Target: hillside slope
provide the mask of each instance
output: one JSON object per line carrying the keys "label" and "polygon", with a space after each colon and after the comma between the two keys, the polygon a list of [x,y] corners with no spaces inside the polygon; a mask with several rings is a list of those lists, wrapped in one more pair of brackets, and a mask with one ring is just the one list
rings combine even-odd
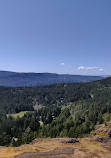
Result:
{"label": "hillside slope", "polygon": [[55,139],[51,139],[47,138],[48,139],[37,139],[32,143],[27,145],[23,145],[19,147],[0,147],[0,158],[109,158],[111,157],[111,153],[110,149],[111,149],[111,145],[109,145],[110,148],[105,148],[106,143],[101,143],[96,141],[92,142],[91,143],[90,138],[80,139],[78,140],[81,142],[73,144],[69,144],[61,143],[61,140],[65,140],[60,138]]}
{"label": "hillside slope", "polygon": [[[43,137],[50,137],[54,138],[59,137],[85,137],[90,134],[91,131],[93,131],[96,124],[100,124],[110,120],[111,108],[111,78],[107,78],[107,79],[85,83],[56,84],[47,86],[33,87],[0,87],[0,145],[4,146],[5,145],[9,146],[9,145],[13,144],[14,146],[18,146],[25,143],[30,143],[33,139]],[[19,111],[25,114],[21,117]],[[20,117],[15,117],[14,113],[19,113],[16,115],[20,116]],[[14,138],[17,138],[17,141],[13,141]],[[25,112],[29,110],[31,112]]]}
{"label": "hillside slope", "polygon": [[12,72],[4,71],[0,71],[0,85],[3,86],[15,87],[30,86],[34,86],[47,85],[57,83],[66,83],[70,82],[68,83],[84,82],[93,81],[103,79],[103,77],[99,76],[88,76],[74,75],[62,74],[64,75],[60,74],[62,75],[51,73],[22,73]]}

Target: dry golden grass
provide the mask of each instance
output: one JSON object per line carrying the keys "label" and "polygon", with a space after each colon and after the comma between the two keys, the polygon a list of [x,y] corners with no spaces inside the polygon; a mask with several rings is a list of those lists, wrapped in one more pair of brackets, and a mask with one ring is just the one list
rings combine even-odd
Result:
{"label": "dry golden grass", "polygon": [[[44,152],[53,150],[57,148],[66,147],[71,147],[75,149],[74,154],[77,158],[111,158],[111,151],[109,151],[102,146],[104,145],[98,142],[91,142],[90,143],[89,138],[80,139],[80,143],[70,144],[59,143],[62,138],[54,139],[47,138],[42,140],[40,139],[36,140],[32,143],[27,145],[23,145],[19,147],[0,147],[0,158],[15,158],[13,157],[22,153],[29,152]],[[73,158],[73,154],[72,157]]]}

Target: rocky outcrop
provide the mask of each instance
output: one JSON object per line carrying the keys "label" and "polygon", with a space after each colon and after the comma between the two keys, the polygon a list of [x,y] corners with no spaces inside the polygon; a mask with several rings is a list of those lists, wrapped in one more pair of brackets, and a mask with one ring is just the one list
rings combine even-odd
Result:
{"label": "rocky outcrop", "polygon": [[74,138],[70,138],[68,139],[64,139],[59,142],[63,143],[78,143],[80,141],[78,139]]}
{"label": "rocky outcrop", "polygon": [[105,136],[98,136],[98,135],[90,139],[90,141],[96,141],[102,143],[106,143],[111,141],[111,139],[109,137]]}
{"label": "rocky outcrop", "polygon": [[46,152],[32,153],[34,152],[30,153],[32,152],[28,153],[24,153],[18,156],[15,156],[15,158],[70,158],[71,154],[74,154],[74,148],[68,147],[64,147],[66,148],[61,148],[53,150],[53,151]]}

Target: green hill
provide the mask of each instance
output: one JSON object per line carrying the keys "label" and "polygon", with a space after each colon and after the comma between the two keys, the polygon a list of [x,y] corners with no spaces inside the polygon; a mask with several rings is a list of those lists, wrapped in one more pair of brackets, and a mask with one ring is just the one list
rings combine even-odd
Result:
{"label": "green hill", "polygon": [[18,87],[22,87],[26,86],[28,87],[35,86],[48,85],[58,83],[67,83],[71,82],[69,83],[86,82],[93,81],[102,79],[105,77],[97,76],[91,76],[75,75],[62,74],[48,73],[22,73],[14,72],[4,71],[0,71],[0,86]]}
{"label": "green hill", "polygon": [[[31,87],[18,87],[14,88],[6,87],[0,87],[0,145],[10,145],[11,143],[16,146],[24,143],[28,143],[37,137],[83,137],[90,134],[90,132],[95,129],[95,125],[100,124],[104,122],[104,117],[107,112],[110,117],[111,109],[111,78],[107,78],[107,79],[85,83],[70,83],[56,84],[47,86]],[[11,114],[17,113],[24,111],[30,111],[30,113],[26,113],[23,117],[17,117],[16,119],[12,117],[6,117]],[[41,106],[41,108],[36,108],[37,110],[34,109],[35,106]],[[12,138],[17,138],[17,141],[12,141]],[[39,126],[41,122],[43,122],[43,126]]]}

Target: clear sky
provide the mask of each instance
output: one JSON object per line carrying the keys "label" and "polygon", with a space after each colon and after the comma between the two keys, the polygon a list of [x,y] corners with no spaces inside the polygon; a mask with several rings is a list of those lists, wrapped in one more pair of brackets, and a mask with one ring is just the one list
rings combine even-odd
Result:
{"label": "clear sky", "polygon": [[22,72],[45,72],[64,73],[75,74],[96,75],[100,75],[111,74],[111,0],[0,0],[0,70],[4,70]]}

